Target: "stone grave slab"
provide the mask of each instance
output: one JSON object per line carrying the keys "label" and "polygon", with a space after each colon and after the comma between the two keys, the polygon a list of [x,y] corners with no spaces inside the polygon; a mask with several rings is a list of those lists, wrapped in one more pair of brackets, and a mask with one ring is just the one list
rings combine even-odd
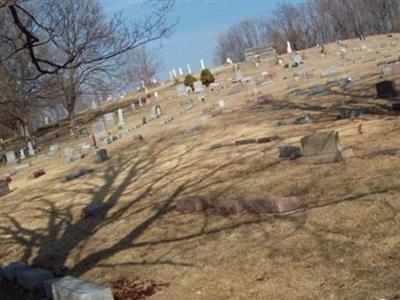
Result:
{"label": "stone grave slab", "polygon": [[195,93],[200,93],[204,92],[204,87],[202,81],[198,80],[199,81],[195,81],[193,84]]}
{"label": "stone grave slab", "polygon": [[106,128],[110,128],[115,126],[114,113],[112,112],[110,113],[108,113],[103,116]]}
{"label": "stone grave slab", "polygon": [[85,217],[89,217],[94,216],[108,208],[108,205],[107,205],[103,203],[96,202],[89,204],[89,205],[82,209],[82,215]]}
{"label": "stone grave slab", "polygon": [[272,213],[279,213],[277,214],[285,213],[299,209],[302,205],[296,197],[273,197],[275,198],[271,198],[268,200],[272,203],[271,204]]}
{"label": "stone grave slab", "polygon": [[22,163],[24,164],[19,164],[15,165],[14,169],[17,171],[20,170],[25,169],[31,167],[31,164],[29,163]]}
{"label": "stone grave slab", "polygon": [[30,268],[29,267],[26,263],[18,261],[14,261],[16,262],[7,262],[3,263],[0,267],[0,276],[10,281],[14,281],[16,278],[18,273],[26,270]]}
{"label": "stone grave slab", "polygon": [[161,115],[161,107],[160,105],[156,105],[152,107],[151,110],[151,116],[154,118],[159,118]]}
{"label": "stone grave slab", "polygon": [[179,83],[176,87],[176,89],[178,96],[185,96],[187,95],[187,91],[186,87],[182,82],[180,85]]}
{"label": "stone grave slab", "polygon": [[396,89],[396,86],[394,81],[385,80],[376,84],[377,97],[380,98],[384,99],[386,98],[397,97],[398,93]]}
{"label": "stone grave slab", "polygon": [[93,172],[93,169],[90,169],[82,168],[65,176],[65,180],[68,181],[70,181]]}
{"label": "stone grave slab", "polygon": [[279,148],[279,157],[281,158],[290,159],[292,160],[301,157],[301,149],[300,147],[292,146],[285,146]]}
{"label": "stone grave slab", "polygon": [[108,160],[109,158],[106,148],[105,150],[104,148],[99,150],[96,153],[96,162],[100,163]]}
{"label": "stone grave slab", "polygon": [[118,110],[118,127],[123,127],[125,124],[124,116],[123,111],[121,108],[119,109]]}
{"label": "stone grave slab", "polygon": [[96,139],[99,140],[99,141],[104,139],[107,138],[108,134],[105,123],[103,120],[99,120],[92,125],[93,133]]}
{"label": "stone grave slab", "polygon": [[17,281],[20,286],[27,290],[32,291],[42,288],[44,288],[44,283],[45,281],[53,278],[53,273],[45,269],[39,268],[31,268],[24,271],[19,272],[17,275]]}
{"label": "stone grave slab", "polygon": [[6,156],[7,164],[15,164],[17,163],[17,159],[14,151],[8,151],[7,153],[6,151]]}
{"label": "stone grave slab", "polygon": [[301,161],[307,163],[318,164],[338,162],[351,155],[349,150],[344,152],[342,147],[340,143],[339,134],[334,131],[329,132],[323,132],[303,137],[301,140],[303,158],[302,156]]}
{"label": "stone grave slab", "polygon": [[107,287],[70,276],[66,276],[56,281],[51,285],[52,289],[52,295],[54,300],[114,300],[111,289]]}

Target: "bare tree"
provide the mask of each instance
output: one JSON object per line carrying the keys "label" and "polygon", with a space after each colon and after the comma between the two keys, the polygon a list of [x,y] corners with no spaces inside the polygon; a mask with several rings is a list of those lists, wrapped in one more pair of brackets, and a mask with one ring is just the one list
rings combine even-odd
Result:
{"label": "bare tree", "polygon": [[125,79],[129,85],[133,83],[138,84],[144,83],[145,87],[150,87],[154,85],[153,79],[159,70],[160,72],[161,65],[162,65],[160,60],[157,56],[154,50],[149,49],[144,45],[128,54],[127,61],[127,67]]}

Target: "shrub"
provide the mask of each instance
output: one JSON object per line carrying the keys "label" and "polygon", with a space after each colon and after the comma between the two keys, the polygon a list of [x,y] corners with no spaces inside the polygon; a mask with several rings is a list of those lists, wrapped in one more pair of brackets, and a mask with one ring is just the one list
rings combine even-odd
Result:
{"label": "shrub", "polygon": [[212,73],[207,69],[205,69],[201,71],[201,80],[203,84],[204,85],[208,87],[209,85],[215,81],[215,79]]}
{"label": "shrub", "polygon": [[184,85],[186,86],[190,86],[192,89],[193,91],[194,89],[193,83],[198,80],[193,76],[189,74],[189,75],[186,76],[184,80]]}

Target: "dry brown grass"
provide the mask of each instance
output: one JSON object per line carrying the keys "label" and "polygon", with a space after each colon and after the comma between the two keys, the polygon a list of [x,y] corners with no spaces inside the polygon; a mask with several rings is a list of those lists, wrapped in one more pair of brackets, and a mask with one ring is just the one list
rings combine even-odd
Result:
{"label": "dry brown grass", "polygon": [[[230,67],[216,76],[227,88],[219,95],[209,93],[203,105],[194,94],[195,108],[180,114],[180,98],[166,99],[175,94],[174,89],[161,90],[163,114],[176,118],[165,127],[154,121],[134,132],[144,136],[144,141],[136,141],[130,136],[107,147],[112,159],[96,166],[92,152],[82,161],[66,164],[62,158],[31,161],[35,168],[45,168],[46,175],[35,180],[27,180],[28,170],[17,172],[11,185],[13,192],[1,199],[0,234],[0,261],[20,259],[49,268],[60,274],[67,273],[106,283],[120,279],[132,280],[137,277],[171,284],[151,297],[155,299],[375,299],[399,295],[398,271],[400,266],[399,241],[400,182],[397,176],[400,163],[397,155],[368,155],[379,149],[400,149],[398,117],[382,114],[366,115],[354,120],[335,120],[338,109],[345,99],[352,106],[369,105],[383,109],[387,102],[373,100],[373,83],[378,80],[376,63],[385,55],[350,50],[361,42],[349,40],[348,56],[364,56],[368,63],[346,63],[339,68],[340,73],[362,76],[362,80],[344,92],[337,88],[323,96],[292,96],[285,87],[292,82],[292,71],[263,65],[258,69],[248,63],[242,66],[243,74],[258,77],[264,69],[278,73],[272,85],[257,87],[263,93],[270,93],[275,97],[272,104],[255,110],[251,87],[229,96],[229,79],[235,76]],[[195,196],[217,199],[260,199],[275,196],[297,196],[303,204],[319,201],[326,205],[288,216],[276,217],[266,214],[238,214],[225,217],[215,214],[182,214],[171,208],[178,200]],[[278,146],[298,144],[303,135],[326,130],[338,130],[343,146],[354,148],[355,157],[339,163],[324,165],[307,165],[294,161],[278,161]],[[326,81],[318,76],[321,70],[331,64],[337,65],[343,62],[333,53],[339,50],[339,45],[327,45],[328,57],[320,58],[317,49],[307,50],[307,59],[304,68],[316,70],[312,79],[296,83],[303,88]],[[110,209],[95,217],[83,219],[76,217],[76,211],[95,200],[110,204]],[[234,146],[210,150],[211,144],[230,143],[243,138],[260,138],[278,134],[281,139],[270,143]],[[301,116],[307,113],[312,115],[319,121],[306,125],[275,126],[276,121],[282,118]],[[224,99],[227,106],[223,113],[207,121],[199,120],[203,110],[214,105],[219,99]],[[69,171],[81,167],[95,168],[95,172],[72,182],[65,182],[62,177]],[[390,53],[396,58],[400,44],[400,36],[396,34],[392,40],[382,36],[367,39],[366,44],[372,47],[393,41],[399,43]],[[150,115],[148,109],[130,114],[127,124],[139,124],[143,116]],[[183,130],[192,125],[200,126],[197,132],[188,134]],[[363,134],[359,134],[358,125],[362,124]],[[78,143],[66,139],[65,143]]]}

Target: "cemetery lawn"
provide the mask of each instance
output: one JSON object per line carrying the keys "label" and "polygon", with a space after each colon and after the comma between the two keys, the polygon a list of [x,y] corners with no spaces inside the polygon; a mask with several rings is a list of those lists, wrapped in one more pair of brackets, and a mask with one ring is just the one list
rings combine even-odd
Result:
{"label": "cemetery lawn", "polygon": [[[254,106],[253,85],[230,94],[234,72],[229,65],[214,70],[218,82],[226,86],[218,95],[209,91],[203,104],[196,95],[178,98],[174,86],[159,89],[163,117],[173,116],[174,120],[164,127],[158,118],[106,147],[111,159],[101,164],[95,164],[93,150],[88,151],[84,160],[67,163],[60,157],[40,159],[30,158],[33,167],[15,173],[10,186],[13,192],[0,198],[0,261],[21,260],[52,270],[57,274],[73,275],[107,284],[119,279],[139,279],[167,283],[151,299],[367,299],[392,298],[400,294],[399,274],[400,264],[400,180],[398,174],[400,166],[400,124],[397,116],[387,113],[390,102],[374,99],[374,84],[379,81],[378,61],[399,56],[400,34],[390,39],[384,36],[369,37],[366,42],[347,41],[347,57],[363,57],[358,63],[344,62],[336,53],[341,46],[332,44],[325,46],[328,55],[322,59],[316,48],[305,51],[305,64],[300,66],[314,74],[312,78],[296,82],[299,88],[307,91],[314,84],[325,84],[327,78],[321,78],[320,73],[329,66],[335,66],[339,75],[347,74],[361,77],[351,88],[344,90],[332,85],[332,91],[323,95],[296,95],[289,93],[286,87],[293,82],[293,70],[264,64],[257,68],[250,63],[241,65],[242,74],[256,78],[264,70],[277,72],[272,84],[257,87],[261,94],[272,93],[273,101],[268,105]],[[223,216],[214,212],[180,213],[174,209],[176,201],[199,195],[211,199],[236,199],[245,200],[275,196],[296,196],[303,204],[317,207],[284,216],[243,213]],[[342,145],[353,149],[353,157],[334,164],[313,165],[279,159],[278,147],[297,144],[304,135],[331,130],[339,131]],[[261,138],[278,134],[280,139],[266,144],[234,145],[212,150],[210,146],[217,143],[231,144],[242,138]],[[372,113],[353,119],[336,119],[341,107],[368,107]],[[94,217],[80,218],[81,209],[93,202],[103,202],[108,207]],[[299,117],[309,114],[314,120],[312,124],[276,126],[278,120]],[[390,42],[398,43],[384,54],[351,49],[365,43],[373,49]],[[140,124],[143,117],[149,115],[150,106],[125,117],[127,124]],[[211,110],[221,98],[226,105],[222,114],[204,120],[204,110]],[[64,176],[80,168],[93,168],[94,172],[66,183]],[[62,150],[64,145],[77,146],[79,142],[63,134],[58,141]],[[191,97],[196,105],[191,110],[183,112],[179,102]],[[34,180],[27,177],[33,170],[42,168],[46,171],[46,175]],[[198,125],[198,131],[186,133],[185,128]],[[0,167],[0,174],[11,172],[12,167]],[[392,149],[395,155],[385,155],[378,151]],[[132,138],[139,133],[145,138],[141,141]]]}

